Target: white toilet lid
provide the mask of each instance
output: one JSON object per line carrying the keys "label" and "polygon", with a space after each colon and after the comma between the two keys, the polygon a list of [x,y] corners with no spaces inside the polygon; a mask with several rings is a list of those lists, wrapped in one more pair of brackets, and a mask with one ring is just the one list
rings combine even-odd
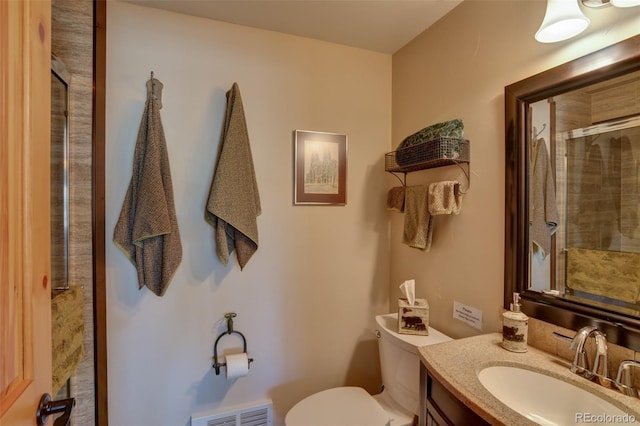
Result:
{"label": "white toilet lid", "polygon": [[358,387],[340,387],[326,390],[312,395],[297,403],[287,414],[285,418],[285,426],[388,426],[390,421],[389,416],[376,400],[363,389]]}

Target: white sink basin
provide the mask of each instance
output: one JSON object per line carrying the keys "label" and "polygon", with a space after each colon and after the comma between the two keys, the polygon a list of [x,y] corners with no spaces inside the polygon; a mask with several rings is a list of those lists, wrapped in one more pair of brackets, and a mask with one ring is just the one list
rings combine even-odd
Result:
{"label": "white sink basin", "polygon": [[633,415],[622,410],[596,395],[576,386],[550,376],[522,368],[507,366],[492,366],[481,370],[478,376],[481,383],[490,393],[503,403],[520,414],[541,425],[573,425],[583,423],[596,423],[600,425],[618,425],[622,423],[636,423]]}

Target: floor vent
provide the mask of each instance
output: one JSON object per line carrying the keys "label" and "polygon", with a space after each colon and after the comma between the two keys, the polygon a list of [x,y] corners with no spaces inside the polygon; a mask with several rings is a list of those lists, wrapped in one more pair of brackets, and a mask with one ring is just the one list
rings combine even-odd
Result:
{"label": "floor vent", "polygon": [[191,426],[272,426],[272,405],[271,401],[267,401],[256,404],[239,406],[206,414],[191,417]]}

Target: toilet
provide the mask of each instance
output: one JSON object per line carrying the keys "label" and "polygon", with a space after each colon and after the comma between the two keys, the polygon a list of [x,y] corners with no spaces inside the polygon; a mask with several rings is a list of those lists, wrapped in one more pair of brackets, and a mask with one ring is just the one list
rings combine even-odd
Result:
{"label": "toilet", "polygon": [[292,407],[285,417],[285,426],[412,426],[419,409],[419,375],[420,361],[418,353],[420,347],[449,341],[453,339],[430,327],[428,336],[403,334],[398,333],[397,313],[376,316],[378,339],[383,386],[383,391],[379,394],[372,396],[360,387],[339,387],[325,390],[309,396]]}

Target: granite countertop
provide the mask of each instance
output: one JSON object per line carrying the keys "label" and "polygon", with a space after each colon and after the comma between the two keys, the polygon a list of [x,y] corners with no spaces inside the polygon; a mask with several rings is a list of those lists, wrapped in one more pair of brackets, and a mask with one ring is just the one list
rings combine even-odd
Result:
{"label": "granite countertop", "polygon": [[498,333],[491,333],[419,348],[420,358],[431,374],[462,402],[491,424],[518,425],[532,425],[536,424],[508,407],[493,396],[479,381],[478,374],[484,368],[497,365],[513,366],[540,372],[567,382],[594,393],[640,421],[640,399],[629,397],[583,378],[569,371],[570,363],[563,359],[529,346],[527,353],[516,353],[505,350],[502,346],[502,335]]}

